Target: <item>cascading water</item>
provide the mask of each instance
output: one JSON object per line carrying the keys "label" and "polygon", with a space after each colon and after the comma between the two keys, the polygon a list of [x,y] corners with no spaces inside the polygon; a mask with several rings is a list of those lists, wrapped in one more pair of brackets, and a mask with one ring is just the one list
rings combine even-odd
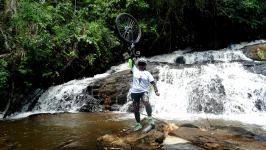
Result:
{"label": "cascading water", "polygon": [[[240,49],[248,45],[253,45],[259,43],[265,43],[265,40],[248,43],[244,43],[237,45],[233,45],[229,48],[217,51],[209,51],[192,53],[188,53],[189,50],[177,51],[171,54],[167,54],[153,57],[148,59],[150,61],[173,63],[181,57],[185,67],[176,67],[174,68],[168,65],[162,65],[158,66],[160,71],[159,78],[157,82],[158,88],[161,95],[160,97],[155,96],[154,92],[151,91],[151,100],[153,111],[153,115],[160,118],[169,119],[182,119],[187,120],[195,118],[219,118],[237,120],[242,122],[260,125],[265,125],[266,109],[266,77],[263,75],[254,73],[245,69],[245,68],[241,62],[252,62],[252,60],[246,57]],[[121,111],[126,111],[131,102],[130,102],[123,107],[122,107]],[[143,114],[145,114],[145,110],[143,110]]]}
{"label": "cascading water", "polygon": [[154,100],[154,113],[158,114],[163,114],[174,117],[186,114],[197,114],[201,113],[206,114],[227,115],[240,114],[255,114],[263,112],[266,100],[265,98],[266,92],[266,77],[264,76],[251,73],[245,70],[241,64],[237,63],[221,63],[215,64],[204,65],[200,67],[185,68],[180,70],[176,69],[171,69],[166,66],[160,68],[160,75],[158,83],[158,87],[162,96],[158,97],[152,95],[151,99]]}
{"label": "cascading water", "polygon": [[[166,62],[170,64],[161,63],[158,67],[160,71],[157,83],[161,96],[158,97],[151,91],[151,101],[154,116],[171,119],[182,119],[186,120],[201,117],[210,117],[215,118],[219,117],[253,123],[261,125],[265,125],[266,109],[266,77],[262,75],[250,72],[242,65],[241,61],[253,61],[246,57],[240,49],[248,45],[252,45],[260,43],[266,43],[266,41],[263,40],[259,41],[232,45],[228,48],[217,51],[190,52],[190,49],[177,51],[172,53],[148,58],[149,62]],[[28,115],[33,113],[56,112],[64,111],[73,112],[78,111],[85,103],[83,99],[90,99],[96,104],[98,103],[94,98],[83,93],[89,83],[93,83],[98,78],[105,77],[113,73],[128,69],[127,62],[118,66],[114,66],[110,70],[103,74],[98,75],[93,78],[89,78],[78,80],[74,80],[61,85],[50,87],[39,99],[34,109]],[[125,112],[131,100],[120,109],[120,112]],[[184,64],[176,64],[177,60]],[[24,117],[22,113],[16,117]],[[26,106],[23,110],[27,110]]]}
{"label": "cascading water", "polygon": [[98,79],[103,78],[113,73],[128,69],[128,65],[126,64],[121,64],[121,65],[110,67],[112,68],[105,73],[97,75],[91,78],[86,78],[78,80],[73,80],[61,85],[52,86],[45,92],[41,95],[37,102],[35,106],[30,112],[28,111],[31,104],[27,105],[22,108],[22,112],[20,112],[14,116],[11,116],[11,118],[21,118],[26,117],[33,114],[46,113],[72,112],[77,112],[85,105],[89,105],[89,106],[92,112],[93,110],[94,112],[95,106],[99,105],[99,100],[95,99],[93,96],[89,95],[91,93],[86,93],[87,86],[91,83]]}

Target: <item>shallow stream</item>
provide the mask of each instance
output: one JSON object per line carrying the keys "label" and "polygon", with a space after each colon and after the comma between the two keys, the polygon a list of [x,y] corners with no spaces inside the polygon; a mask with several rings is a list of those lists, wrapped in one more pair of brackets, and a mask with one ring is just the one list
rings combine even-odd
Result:
{"label": "shallow stream", "polygon": [[44,150],[73,149],[95,150],[100,149],[104,149],[104,146],[97,146],[97,138],[106,134],[112,134],[110,133],[120,132],[124,129],[128,129],[134,124],[132,119],[127,120],[127,121],[119,119],[120,114],[104,113],[68,113],[64,114],[53,114],[55,115],[46,114],[19,119],[13,120],[0,121],[0,141],[0,149],[9,148],[13,150]]}
{"label": "shallow stream", "polygon": [[[110,113],[76,113],[52,114],[46,114],[31,116],[26,118],[3,120],[0,121],[0,149],[21,150],[68,150],[72,149],[87,150],[103,150],[114,149],[114,147],[107,147],[103,145],[97,145],[97,138],[106,134],[112,134],[118,132],[125,132],[133,129],[135,122],[133,114],[127,113]],[[250,124],[244,124],[243,122],[215,119],[199,118],[194,120],[168,120],[164,119],[162,120],[168,123],[175,123],[179,125],[186,123],[192,123],[195,125],[208,128],[211,125],[221,125],[242,127],[259,135],[266,137],[266,131],[259,126]],[[155,117],[155,123],[163,119]],[[143,114],[141,118],[145,117]]]}

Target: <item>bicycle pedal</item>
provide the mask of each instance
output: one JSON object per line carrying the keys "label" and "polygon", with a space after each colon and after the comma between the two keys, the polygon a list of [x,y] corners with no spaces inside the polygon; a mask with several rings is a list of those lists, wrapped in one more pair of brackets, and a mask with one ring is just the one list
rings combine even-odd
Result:
{"label": "bicycle pedal", "polygon": [[140,51],[135,51],[135,55],[138,56],[140,55]]}

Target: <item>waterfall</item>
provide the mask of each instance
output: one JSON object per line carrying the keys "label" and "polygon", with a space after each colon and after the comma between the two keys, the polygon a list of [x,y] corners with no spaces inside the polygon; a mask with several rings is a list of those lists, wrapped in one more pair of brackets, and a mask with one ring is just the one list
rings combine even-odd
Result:
{"label": "waterfall", "polygon": [[[259,41],[232,45],[228,48],[217,51],[190,52],[190,49],[175,52],[168,54],[148,58],[149,61],[173,63],[182,56],[182,62],[188,67],[172,68],[168,65],[161,65],[157,67],[160,70],[159,79],[157,83],[158,88],[161,95],[158,98],[152,90],[150,99],[153,110],[153,115],[160,118],[175,119],[191,119],[200,117],[223,118],[242,121],[248,123],[248,122],[262,125],[266,124],[265,118],[266,116],[266,77],[263,75],[254,73],[245,69],[245,68],[241,62],[246,61],[254,62],[252,60],[246,57],[240,49],[248,45],[252,45],[260,43],[264,43],[266,42],[263,40]],[[122,107],[121,111],[125,111],[130,102],[123,107]],[[141,111],[145,114],[145,110]]]}
{"label": "waterfall", "polygon": [[258,74],[254,74],[245,70],[241,63],[225,63],[209,64],[199,67],[194,67],[182,69],[171,69],[166,66],[160,68],[159,80],[157,84],[161,94],[161,97],[156,97],[153,93],[151,99],[154,103],[153,110],[155,114],[166,114],[172,116],[176,116],[186,114],[197,114],[201,113],[206,114],[229,115],[236,114],[250,114],[259,113],[266,110],[265,108],[266,100],[266,77]]}
{"label": "waterfall", "polygon": [[[158,67],[159,71],[159,79],[157,82],[158,88],[161,95],[157,98],[152,90],[150,99],[152,106],[154,116],[171,119],[182,119],[186,120],[201,117],[210,117],[214,118],[219,117],[253,123],[261,125],[265,125],[266,109],[266,77],[262,75],[246,70],[241,61],[254,62],[246,57],[241,50],[245,46],[262,43],[266,43],[264,40],[260,40],[248,43],[232,44],[227,48],[220,50],[213,50],[198,52],[192,52],[190,48],[176,51],[170,54],[165,54],[147,58],[149,62],[166,62],[169,64],[161,63]],[[64,84],[50,87],[44,94],[42,94],[32,112],[26,112],[27,106],[24,107],[25,112],[17,115],[16,117],[22,117],[33,113],[58,112],[77,112],[85,104],[84,99],[90,99],[95,105],[98,101],[84,92],[89,84],[100,78],[103,78],[113,73],[128,69],[127,63],[113,67],[105,73],[97,75],[94,77],[70,81]],[[127,107],[132,103],[129,98],[127,103],[120,109],[120,112],[126,112]]]}
{"label": "waterfall", "polygon": [[77,112],[85,105],[89,102],[91,106],[91,110],[93,111],[95,106],[99,104],[99,101],[91,96],[90,93],[86,93],[86,89],[89,84],[93,84],[94,81],[108,76],[111,74],[127,69],[128,69],[128,65],[126,63],[122,64],[119,64],[121,65],[111,67],[106,73],[96,75],[93,77],[73,80],[63,84],[49,87],[47,91],[42,94],[38,100],[34,108],[29,112],[29,107],[31,104],[27,105],[22,108],[22,112],[19,112],[13,116],[10,117],[13,118],[21,118],[26,117],[33,114],[46,113],[72,112]]}

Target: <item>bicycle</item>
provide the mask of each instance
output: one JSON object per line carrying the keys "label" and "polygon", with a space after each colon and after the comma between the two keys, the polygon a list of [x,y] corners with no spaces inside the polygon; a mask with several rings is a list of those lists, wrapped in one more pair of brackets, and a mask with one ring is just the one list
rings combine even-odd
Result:
{"label": "bicycle", "polygon": [[122,40],[128,43],[128,52],[124,52],[123,56],[125,60],[129,58],[130,56],[136,57],[134,58],[140,57],[140,51],[136,51],[135,48],[135,44],[140,41],[141,35],[141,29],[136,19],[131,15],[127,13],[122,13],[118,15],[115,20],[115,24],[116,30],[117,30],[119,35]]}

